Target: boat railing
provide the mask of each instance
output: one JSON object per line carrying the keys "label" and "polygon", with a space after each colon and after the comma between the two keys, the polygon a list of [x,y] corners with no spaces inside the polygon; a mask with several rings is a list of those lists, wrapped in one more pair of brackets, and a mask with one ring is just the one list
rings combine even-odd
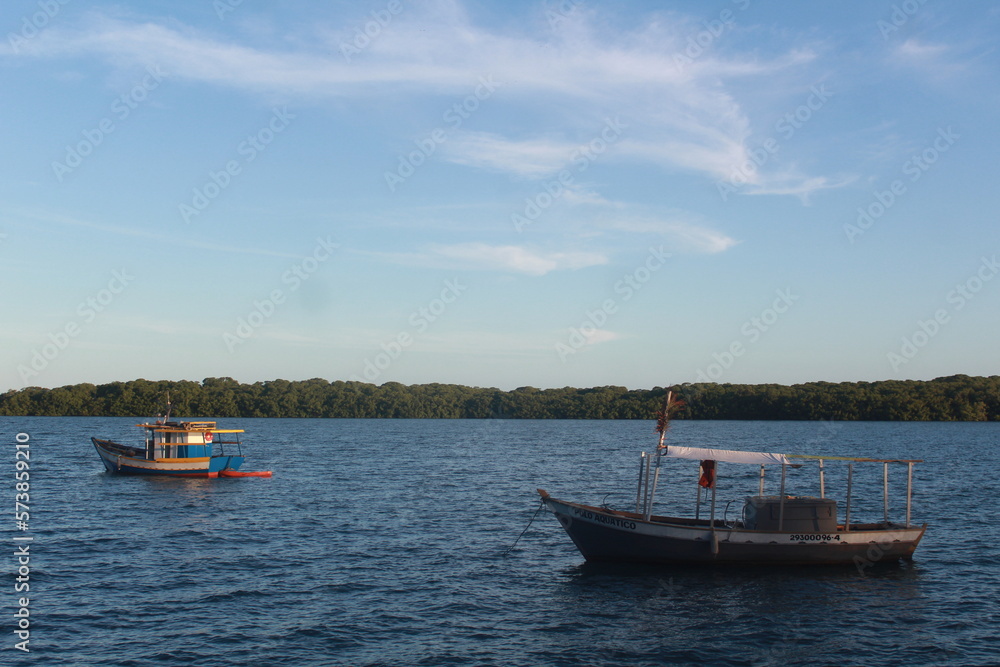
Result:
{"label": "boat railing", "polygon": [[[237,455],[242,456],[241,442],[239,437],[235,437],[230,440],[226,440],[219,435],[212,441],[213,449],[212,457],[216,457]],[[226,452],[227,445],[229,448],[229,453]],[[236,453],[234,454],[234,449]]]}
{"label": "boat railing", "polygon": [[[847,463],[845,515],[842,530],[849,532],[852,528],[861,529],[859,525],[852,526],[854,463],[882,463],[882,525],[887,527],[897,525],[890,521],[889,502],[889,464],[900,464],[906,466],[905,520],[902,526],[909,528],[912,524],[912,503],[913,465],[923,461],[912,459],[884,459],[811,455],[782,455],[780,467],[778,531],[785,530],[786,478],[788,467],[798,468],[805,462],[817,462],[820,498],[826,498],[826,461],[839,461]],[[635,513],[646,521],[650,521],[663,461],[668,458],[665,450],[659,449],[653,453],[641,452],[636,495]],[[716,481],[718,477],[718,460],[704,459],[699,467],[698,483],[695,506],[695,523],[701,520],[702,493],[710,495],[708,525],[714,528],[716,524]],[[765,466],[762,462],[759,468],[758,497],[764,497]],[[726,520],[729,506],[727,503],[722,524],[729,525]],[[709,465],[707,478],[704,466]]]}
{"label": "boat railing", "polygon": [[[242,444],[238,436],[227,440],[220,434],[216,434],[211,443],[190,443],[156,442],[153,448],[153,459],[170,458],[181,452],[187,452],[189,447],[202,447],[207,445],[212,447],[212,457],[229,456],[242,456]],[[147,451],[149,444],[147,440],[147,448],[142,451]]]}

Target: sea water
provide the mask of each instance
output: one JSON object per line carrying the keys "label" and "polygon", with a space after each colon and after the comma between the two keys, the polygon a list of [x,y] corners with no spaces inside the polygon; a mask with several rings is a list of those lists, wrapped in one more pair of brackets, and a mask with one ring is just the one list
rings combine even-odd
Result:
{"label": "sea water", "polygon": [[[243,428],[247,470],[274,470],[273,478],[179,479],[108,475],[89,441],[92,435],[128,443],[142,438],[133,418],[0,418],[6,470],[3,566],[10,575],[2,597],[3,658],[17,664],[72,665],[821,665],[1000,665],[1000,423],[675,422],[667,438],[677,444],[773,452],[925,459],[914,467],[913,522],[930,524],[912,563],[814,568],[662,567],[586,564],[553,517],[541,511],[510,553],[504,555],[538,509],[538,486],[559,498],[634,510],[639,451],[657,445],[652,421],[609,421],[224,419],[219,426]],[[694,512],[697,463],[672,461],[662,470],[656,512]],[[757,487],[757,468],[720,463],[717,508],[731,521]],[[881,464],[855,464],[853,521],[882,520]],[[30,452],[30,522],[23,531],[15,526],[15,439],[18,433]],[[890,466],[890,520],[906,519],[906,466]],[[817,494],[816,466],[789,469],[788,493]],[[21,596],[30,598],[30,654],[18,650],[16,613]],[[827,461],[827,495],[844,500],[846,466]],[[30,545],[29,592],[16,593],[17,547]],[[766,493],[777,493],[778,471],[769,470]]]}

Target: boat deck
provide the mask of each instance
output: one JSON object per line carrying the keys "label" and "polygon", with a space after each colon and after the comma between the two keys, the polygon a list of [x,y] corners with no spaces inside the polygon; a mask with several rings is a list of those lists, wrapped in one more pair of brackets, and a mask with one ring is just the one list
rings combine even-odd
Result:
{"label": "boat deck", "polygon": [[[641,513],[619,510],[576,503],[572,504],[597,514],[619,517],[646,523],[670,526],[712,528],[712,522],[708,519],[697,519],[686,517],[677,517],[658,515],[650,515],[648,522]],[[889,522],[880,522],[876,523],[851,523],[849,529],[843,524],[837,524],[835,532],[843,533],[848,532],[881,531],[904,528],[904,524]],[[770,530],[762,530],[756,531],[745,527],[742,520],[727,522],[717,518],[713,525],[718,529],[737,529],[741,531],[768,533],[775,532]],[[787,532],[800,532],[798,531],[783,531]]]}

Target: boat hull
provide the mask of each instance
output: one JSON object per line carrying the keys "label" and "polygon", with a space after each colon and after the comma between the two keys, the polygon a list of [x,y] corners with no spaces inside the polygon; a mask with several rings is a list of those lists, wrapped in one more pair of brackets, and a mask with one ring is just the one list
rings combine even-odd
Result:
{"label": "boat hull", "polygon": [[246,458],[242,456],[218,455],[185,459],[166,459],[150,460],[141,456],[141,450],[120,445],[111,441],[91,438],[93,443],[107,471],[118,474],[141,475],[165,475],[183,477],[218,477],[220,472],[227,470],[238,470]]}
{"label": "boat hull", "polygon": [[714,530],[708,521],[694,522],[690,520],[654,517],[649,521],[634,513],[615,511],[553,499],[545,494],[542,499],[546,507],[558,520],[586,560],[611,562],[676,563],[782,564],[852,564],[865,567],[874,563],[910,559],[927,526],[860,526],[825,534],[757,531],[727,526],[717,521]]}

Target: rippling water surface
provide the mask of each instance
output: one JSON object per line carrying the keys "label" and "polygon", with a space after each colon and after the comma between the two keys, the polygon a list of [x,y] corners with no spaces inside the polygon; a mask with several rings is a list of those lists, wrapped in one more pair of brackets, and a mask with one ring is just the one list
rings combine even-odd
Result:
{"label": "rippling water surface", "polygon": [[[673,664],[768,665],[1000,665],[1000,424],[736,422],[676,422],[669,436],[674,444],[785,452],[924,458],[915,471],[914,520],[931,524],[912,564],[874,568],[720,569],[586,565],[555,520],[542,512],[508,557],[502,557],[537,509],[536,486],[566,499],[627,509],[634,501],[638,451],[656,446],[651,422],[347,420],[222,420],[220,426],[245,428],[246,469],[273,469],[275,477],[207,480],[124,477],[106,474],[88,439],[93,435],[131,442],[140,436],[132,418],[0,418],[10,471],[16,432],[31,437],[31,651],[22,661],[42,665],[650,665]],[[675,503],[685,513],[693,504],[696,469],[678,462],[665,471],[660,511]],[[718,497],[725,504],[756,490],[756,470],[721,465]],[[882,516],[880,468],[856,473],[857,489],[870,497],[854,509],[856,521]],[[902,521],[905,503],[905,468],[892,470],[892,517]],[[811,470],[791,471],[791,490],[815,494]],[[11,615],[5,612],[3,653],[14,658]],[[844,475],[831,467],[827,494],[841,496]],[[8,585],[2,605],[12,611],[16,596]],[[7,544],[16,535],[8,511]],[[4,491],[13,505],[12,474]],[[4,570],[12,574],[15,561],[6,556]]]}

